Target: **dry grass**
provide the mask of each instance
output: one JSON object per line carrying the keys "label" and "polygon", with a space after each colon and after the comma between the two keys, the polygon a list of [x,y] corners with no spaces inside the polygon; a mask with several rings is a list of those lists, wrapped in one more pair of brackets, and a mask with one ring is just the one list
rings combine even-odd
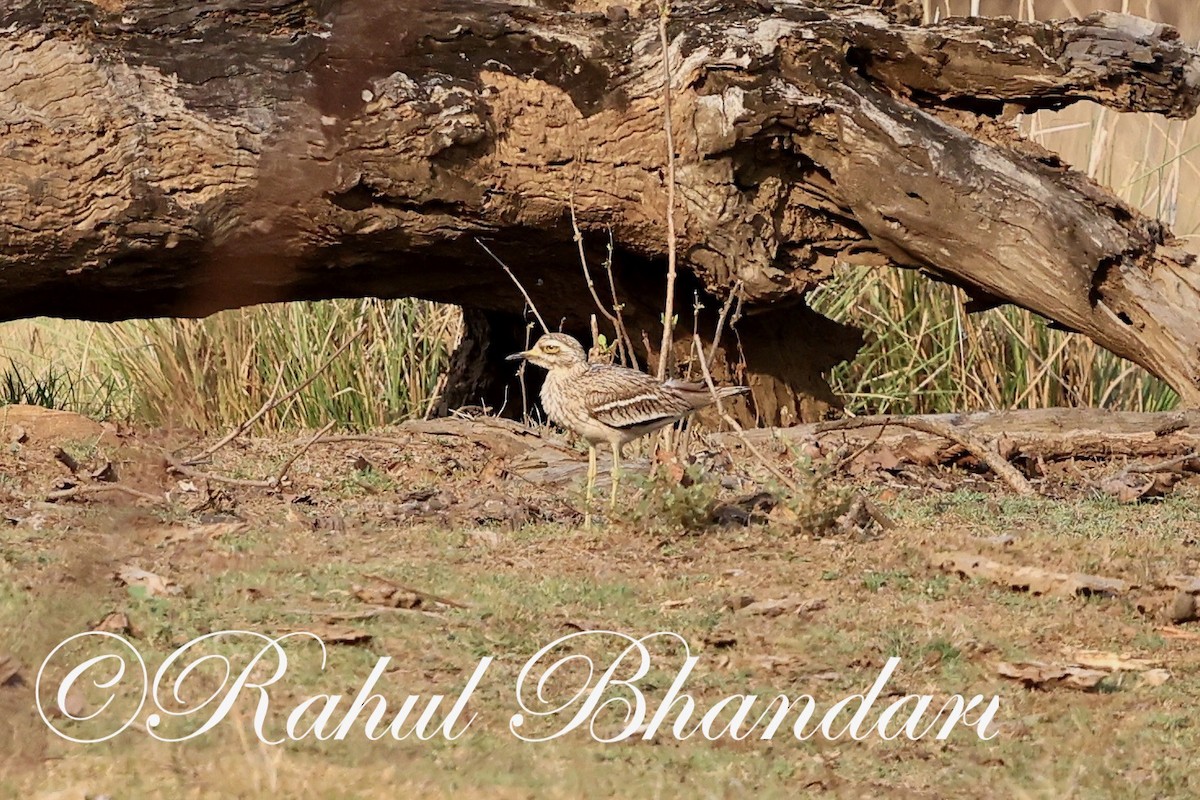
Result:
{"label": "dry grass", "polygon": [[[309,453],[296,477],[313,506],[242,488],[231,499],[246,525],[200,525],[197,512],[154,517],[125,505],[71,504],[42,509],[40,522],[0,527],[0,627],[13,633],[3,644],[29,678],[52,645],[115,611],[127,615],[134,641],[153,667],[176,646],[208,631],[356,628],[366,639],[332,647],[324,671],[313,646],[292,649],[293,668],[271,695],[270,731],[297,701],[322,692],[353,694],[380,655],[393,661],[377,688],[394,708],[408,693],[455,695],[483,655],[497,658],[468,709],[479,718],[458,742],[328,741],[261,746],[250,731],[255,699],[247,695],[215,732],[188,744],[161,744],[134,730],[107,744],[82,747],[55,739],[34,715],[30,686],[0,688],[0,796],[41,797],[386,797],[398,791],[428,797],[655,797],[778,798],[812,795],[935,798],[1185,797],[1193,795],[1198,656],[1190,642],[1163,637],[1159,620],[1140,614],[1132,598],[1039,597],[940,571],[930,554],[960,548],[1012,563],[1103,574],[1142,583],[1199,567],[1191,550],[1200,528],[1195,484],[1162,503],[1123,507],[1104,499],[1017,499],[994,494],[979,480],[975,491],[873,490],[900,526],[882,537],[817,539],[775,524],[688,534],[616,524],[595,531],[561,523],[445,525],[434,515],[398,516],[395,498],[437,473],[437,487],[464,502],[483,492],[509,498],[488,455],[430,440],[423,445],[373,450],[375,492],[364,491],[345,452]],[[703,707],[733,693],[813,695],[822,706],[862,690],[889,656],[903,659],[892,685],[899,692],[1000,695],[1000,737],[986,744],[960,734],[945,742],[841,742],[660,740],[600,746],[582,734],[543,744],[518,743],[508,731],[518,670],[539,647],[579,628],[678,632],[702,659],[687,688]],[[997,675],[998,660],[1056,660],[1077,647],[1157,659],[1173,676],[1161,687],[1120,675],[1092,693],[1058,687],[1034,692]],[[365,608],[352,592],[373,574],[462,604],[354,618]],[[258,439],[220,453],[220,469],[254,475],[289,451],[284,441]],[[181,594],[160,598],[122,587],[111,576],[124,564],[135,564],[178,583]],[[21,496],[52,478],[53,460],[44,471],[15,480],[6,513],[22,513]],[[660,701],[674,674],[672,663],[660,663],[642,684],[652,704]],[[771,615],[743,608],[747,600],[799,599],[808,611]],[[222,650],[235,658],[250,655],[245,644]],[[436,472],[449,457],[459,468]]]}
{"label": "dry grass", "polygon": [[259,430],[319,426],[329,420],[360,429],[424,415],[437,392],[462,321],[455,308],[410,300],[389,301],[365,300],[269,305],[223,312],[203,320],[155,319],[107,325],[48,320],[9,323],[0,335],[0,374],[7,359],[7,375],[30,376],[26,382],[58,375],[59,392],[40,403],[98,415],[131,418],[145,424],[184,427],[207,433],[229,427],[253,415],[282,373],[283,386],[297,386],[363,324],[368,330],[302,394],[262,421]]}

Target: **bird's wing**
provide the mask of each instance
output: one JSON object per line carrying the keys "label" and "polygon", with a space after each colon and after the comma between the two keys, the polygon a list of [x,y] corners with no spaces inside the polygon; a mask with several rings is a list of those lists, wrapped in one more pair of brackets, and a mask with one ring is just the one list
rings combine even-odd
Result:
{"label": "bird's wing", "polygon": [[587,375],[584,400],[588,414],[598,421],[617,429],[628,429],[668,423],[690,412],[693,408],[683,397],[653,377],[634,370],[613,366],[594,367]]}

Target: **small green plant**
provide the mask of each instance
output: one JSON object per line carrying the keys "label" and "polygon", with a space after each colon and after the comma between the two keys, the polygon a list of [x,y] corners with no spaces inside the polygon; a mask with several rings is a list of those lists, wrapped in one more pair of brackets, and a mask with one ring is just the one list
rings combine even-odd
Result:
{"label": "small green plant", "polygon": [[697,464],[686,466],[682,479],[676,481],[664,468],[649,477],[639,477],[629,481],[637,490],[636,500],[629,507],[624,521],[648,530],[693,532],[713,525],[712,513],[720,491],[720,485]]}
{"label": "small green plant", "polygon": [[837,519],[847,511],[853,496],[852,488],[833,481],[832,470],[823,467],[815,468],[810,459],[796,455],[792,483],[786,486],[776,480],[768,483],[769,491],[779,499],[779,504],[771,513],[771,521],[781,529],[800,534],[818,536],[823,535],[835,529]]}
{"label": "small green plant", "polygon": [[892,586],[901,590],[907,589],[911,583],[911,577],[905,572],[896,571],[872,572],[865,573],[863,580],[864,587],[874,593],[879,591],[885,586]]}

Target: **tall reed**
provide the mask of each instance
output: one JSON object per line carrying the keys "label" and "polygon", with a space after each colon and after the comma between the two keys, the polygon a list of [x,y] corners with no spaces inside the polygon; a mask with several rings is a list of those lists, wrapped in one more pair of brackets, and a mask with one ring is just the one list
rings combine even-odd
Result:
{"label": "tall reed", "polygon": [[305,390],[263,420],[260,431],[307,426],[312,429],[332,420],[361,429],[424,414],[434,398],[459,331],[461,317],[456,308],[414,300],[339,300],[314,303],[274,304],[223,312],[202,320],[152,319],[104,325],[62,321],[14,324],[13,333],[24,331],[25,352],[11,344],[0,351],[10,359],[7,371],[0,359],[0,373],[40,376],[70,374],[70,381],[59,379],[53,385],[72,388],[71,404],[40,397],[43,405],[73,405],[77,410],[96,413],[94,398],[104,398],[108,414],[152,425],[176,425],[206,432],[227,428],[250,416],[269,395],[281,370],[283,387],[297,386],[364,322],[368,329]]}

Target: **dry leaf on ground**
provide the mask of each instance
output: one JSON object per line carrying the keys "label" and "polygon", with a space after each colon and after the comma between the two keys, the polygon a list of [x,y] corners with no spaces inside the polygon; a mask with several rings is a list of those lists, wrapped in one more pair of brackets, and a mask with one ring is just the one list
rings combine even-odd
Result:
{"label": "dry leaf on ground", "polygon": [[122,612],[110,612],[99,622],[91,629],[95,631],[101,631],[119,634],[127,634],[131,633],[131,624],[127,615]]}
{"label": "dry leaf on ground", "polygon": [[1000,662],[996,668],[1000,675],[1020,681],[1028,687],[1044,689],[1062,686],[1069,688],[1087,690],[1095,689],[1106,678],[1122,672],[1138,673],[1143,681],[1151,686],[1160,686],[1170,678],[1170,672],[1159,667],[1159,661],[1122,654],[1092,650],[1065,650],[1066,661],[1062,663],[1050,663],[1033,661],[1015,662]]}
{"label": "dry leaf on ground", "polygon": [[370,583],[363,585],[354,585],[351,589],[352,595],[359,600],[372,605],[406,609],[429,609],[438,605],[462,609],[469,608],[468,604],[448,598],[432,594],[397,583],[380,575],[364,575]]}
{"label": "dry leaf on ground", "polygon": [[357,599],[370,605],[401,609],[417,609],[423,606],[423,598],[415,592],[409,592],[399,588],[378,583],[367,585],[352,585],[351,594]]}
{"label": "dry leaf on ground", "polygon": [[1087,690],[1095,689],[1103,679],[1113,674],[1107,671],[1077,666],[1048,664],[1040,662],[999,662],[997,670],[1001,676],[1017,680],[1029,688],[1047,689],[1062,686],[1069,688]]}
{"label": "dry leaf on ground", "polygon": [[1080,573],[1062,573],[1045,570],[1040,568],[1008,565],[977,554],[962,552],[943,552],[933,555],[933,563],[942,570],[956,573],[967,578],[980,578],[1037,595],[1045,594],[1065,596],[1116,595],[1129,591],[1134,586],[1124,580]]}
{"label": "dry leaf on ground", "polygon": [[1063,653],[1071,663],[1092,669],[1097,669],[1110,671],[1146,671],[1159,666],[1160,662],[1154,659],[1138,658],[1123,654],[1092,650],[1068,650]]}
{"label": "dry leaf on ground", "polygon": [[126,565],[119,569],[116,576],[122,583],[131,588],[141,588],[148,597],[168,597],[180,594],[181,590],[175,583],[156,574],[132,565]]}
{"label": "dry leaf on ground", "polygon": [[1123,472],[1099,482],[1100,490],[1116,498],[1120,503],[1127,504],[1134,503],[1144,499],[1150,499],[1164,496],[1180,478],[1179,474],[1170,473],[1138,474]]}
{"label": "dry leaf on ground", "polygon": [[372,641],[373,635],[363,630],[347,626],[316,622],[302,627],[286,629],[280,632],[287,633],[310,633],[316,635],[326,644],[364,644]]}
{"label": "dry leaf on ground", "polygon": [[24,680],[21,674],[21,669],[19,664],[13,655],[0,654],[0,688],[7,687],[17,687],[24,684]]}
{"label": "dry leaf on ground", "polygon": [[794,595],[787,597],[757,601],[744,606],[741,610],[749,614],[770,617],[775,617],[785,614],[794,614],[799,615],[819,610],[826,606],[826,600],[822,598],[808,598]]}

